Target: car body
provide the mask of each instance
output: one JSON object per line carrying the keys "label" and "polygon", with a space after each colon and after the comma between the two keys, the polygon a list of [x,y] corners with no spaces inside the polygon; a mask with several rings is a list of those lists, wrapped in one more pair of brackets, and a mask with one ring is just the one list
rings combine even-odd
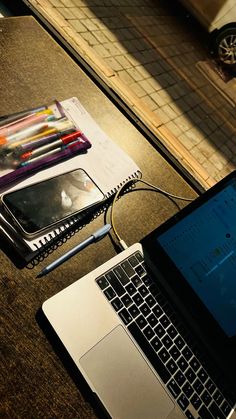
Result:
{"label": "car body", "polygon": [[213,50],[215,54],[221,63],[227,66],[236,66],[236,0],[181,0],[181,2],[199,21],[207,30],[211,35]]}

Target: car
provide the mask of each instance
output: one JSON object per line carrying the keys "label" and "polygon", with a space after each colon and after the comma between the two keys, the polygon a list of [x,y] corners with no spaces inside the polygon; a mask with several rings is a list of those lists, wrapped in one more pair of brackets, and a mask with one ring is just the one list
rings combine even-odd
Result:
{"label": "car", "polygon": [[211,41],[210,43],[211,47],[211,51],[223,66],[236,68],[236,0],[180,0],[183,5],[188,9],[209,32]]}

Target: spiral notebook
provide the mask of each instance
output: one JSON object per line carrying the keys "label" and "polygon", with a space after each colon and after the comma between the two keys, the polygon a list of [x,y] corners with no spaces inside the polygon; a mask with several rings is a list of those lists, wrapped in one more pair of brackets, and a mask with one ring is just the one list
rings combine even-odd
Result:
{"label": "spiral notebook", "polygon": [[55,249],[58,243],[67,239],[75,232],[91,221],[93,217],[103,211],[109,198],[128,180],[132,180],[141,176],[141,171],[134,161],[116,144],[112,140],[99,126],[96,122],[86,110],[77,98],[74,97],[61,102],[66,115],[75,125],[79,129],[88,137],[92,145],[88,152],[84,154],[80,154],[63,162],[39,172],[27,178],[10,188],[6,188],[3,192],[10,191],[21,188],[45,179],[80,168],[85,170],[102,192],[105,198],[103,203],[78,214],[72,217],[53,230],[39,237],[30,240],[20,235],[18,230],[13,226],[11,221],[0,207],[0,231],[14,247],[18,254],[27,262],[32,261],[36,255],[45,255],[51,243]]}

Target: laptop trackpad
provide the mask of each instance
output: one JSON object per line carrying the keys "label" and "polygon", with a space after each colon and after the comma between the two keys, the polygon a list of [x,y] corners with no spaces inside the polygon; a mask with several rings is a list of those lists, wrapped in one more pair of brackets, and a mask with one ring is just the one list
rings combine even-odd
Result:
{"label": "laptop trackpad", "polygon": [[91,383],[94,387],[97,394],[108,411],[113,418],[133,418],[137,419],[150,418],[160,418],[165,419],[174,408],[174,404],[162,386],[159,381],[138,350],[122,326],[118,326],[81,358],[80,362]]}

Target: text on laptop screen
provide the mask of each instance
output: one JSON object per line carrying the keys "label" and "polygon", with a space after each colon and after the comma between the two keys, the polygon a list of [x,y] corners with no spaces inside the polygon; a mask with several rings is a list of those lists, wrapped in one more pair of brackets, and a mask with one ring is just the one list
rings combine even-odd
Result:
{"label": "text on laptop screen", "polygon": [[161,246],[174,263],[178,269],[203,302],[224,331],[230,337],[236,335],[236,181],[234,181],[208,201],[190,214],[179,221],[166,232],[159,236],[158,241]]}

